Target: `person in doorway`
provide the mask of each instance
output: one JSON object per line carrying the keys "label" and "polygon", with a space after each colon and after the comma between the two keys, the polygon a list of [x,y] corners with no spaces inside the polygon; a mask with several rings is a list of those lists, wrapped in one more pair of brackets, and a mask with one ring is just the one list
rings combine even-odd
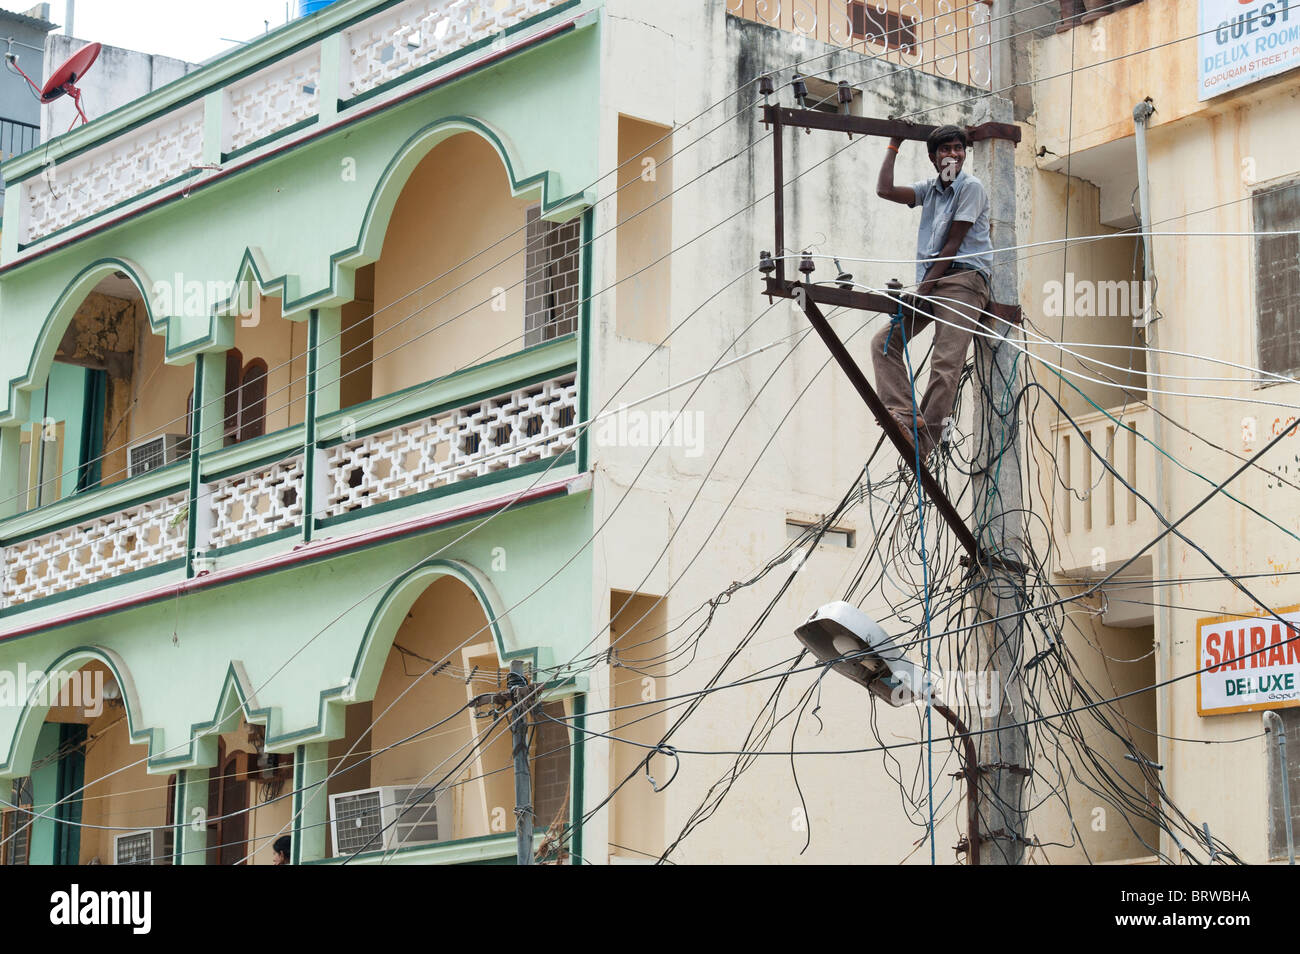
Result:
{"label": "person in doorway", "polygon": [[289,835],[282,835],[273,842],[273,854],[272,865],[286,865],[290,863],[291,839]]}
{"label": "person in doorway", "polygon": [[[969,144],[967,133],[955,125],[942,125],[927,137],[928,154],[938,176],[903,187],[894,184],[894,165],[903,139],[892,138],[878,176],[877,196],[922,210],[917,242],[916,295],[925,310],[905,308],[901,324],[896,318],[872,340],[872,353],[877,389],[885,406],[912,440],[914,433],[922,459],[927,458],[944,436],[954,413],[957,386],[973,336],[989,306],[992,259],[989,198],[982,182],[963,170]],[[933,320],[936,326],[928,383],[923,397],[916,399],[902,349]]]}

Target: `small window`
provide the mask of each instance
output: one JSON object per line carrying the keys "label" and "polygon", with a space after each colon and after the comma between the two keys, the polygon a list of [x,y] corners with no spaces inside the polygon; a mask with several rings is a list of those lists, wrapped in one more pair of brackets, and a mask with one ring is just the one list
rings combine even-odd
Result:
{"label": "small window", "polygon": [[[831,527],[821,536],[820,545],[836,546],[846,548],[853,548],[856,544],[856,532],[850,529],[839,527]],[[804,539],[811,542],[816,532],[816,525],[797,521],[787,521],[787,539],[792,540]]]}
{"label": "small window", "polygon": [[28,865],[30,861],[30,833],[32,821],[31,809],[33,804],[33,794],[31,780],[28,776],[12,780],[9,802],[17,808],[5,810],[0,817],[0,862],[6,865]]}
{"label": "small window", "polygon": [[917,47],[915,27],[918,19],[890,11],[881,11],[875,2],[852,2],[850,6],[851,29],[853,38],[884,45],[891,50],[915,51]]}
{"label": "small window", "polygon": [[539,206],[532,206],[526,212],[525,285],[525,347],[541,343],[576,331],[579,311],[579,272],[581,237],[581,223],[578,217],[562,224],[552,223],[541,218]]}
{"label": "small window", "polygon": [[20,438],[19,461],[19,472],[23,485],[22,491],[26,496],[26,509],[31,509],[60,500],[61,488],[64,423],[50,420],[44,426],[39,421],[32,424],[30,430],[24,431]]}
{"label": "small window", "polygon": [[1253,196],[1255,247],[1256,316],[1260,367],[1263,371],[1291,375],[1300,369],[1300,234],[1272,235],[1264,234],[1300,230],[1300,181],[1283,186],[1256,191]]}
{"label": "small window", "polygon": [[224,446],[235,444],[264,435],[265,429],[268,367],[264,360],[256,357],[245,364],[241,352],[233,348],[226,352],[226,389],[224,405]]}

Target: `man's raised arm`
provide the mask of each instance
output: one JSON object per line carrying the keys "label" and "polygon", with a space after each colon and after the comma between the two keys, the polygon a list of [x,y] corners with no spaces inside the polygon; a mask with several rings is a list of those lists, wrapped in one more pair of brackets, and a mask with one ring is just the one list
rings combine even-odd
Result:
{"label": "man's raised arm", "polygon": [[915,204],[915,191],[909,186],[895,186],[894,181],[894,166],[899,147],[903,141],[901,138],[892,138],[886,150],[886,154],[878,176],[877,193],[879,197],[910,206]]}

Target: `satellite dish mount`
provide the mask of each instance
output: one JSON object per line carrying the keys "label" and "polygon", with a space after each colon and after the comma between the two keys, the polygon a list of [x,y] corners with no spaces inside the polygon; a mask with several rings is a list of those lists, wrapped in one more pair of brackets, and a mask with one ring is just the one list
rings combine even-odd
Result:
{"label": "satellite dish mount", "polygon": [[[81,105],[81,92],[76,83],[85,76],[97,58],[102,48],[101,44],[96,42],[84,46],[70,57],[53,73],[43,86],[38,87],[17,64],[17,57],[10,52],[6,54],[6,58],[34,90],[40,102],[46,106],[66,94],[71,98],[81,122],[86,123],[88,119]],[[75,118],[69,130],[77,124]]]}

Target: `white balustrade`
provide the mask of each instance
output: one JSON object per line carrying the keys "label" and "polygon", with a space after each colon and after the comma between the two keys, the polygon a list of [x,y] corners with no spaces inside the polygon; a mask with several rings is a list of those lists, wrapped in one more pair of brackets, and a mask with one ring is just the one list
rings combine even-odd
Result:
{"label": "white balustrade", "polygon": [[0,606],[7,607],[28,602],[185,557],[187,522],[186,493],[180,492],[3,547],[3,578],[0,582]]}
{"label": "white balustrade", "polygon": [[573,373],[336,445],[326,452],[328,494],[323,507],[326,516],[334,516],[530,462],[557,456],[571,447],[577,433],[577,383]]}
{"label": "white balustrade", "polygon": [[557,6],[567,0],[412,0],[364,21],[345,33],[346,59],[351,64],[346,96],[351,97],[361,94],[410,71]]}
{"label": "white balustrade", "polygon": [[209,487],[206,506],[210,508],[210,536],[206,542],[208,548],[215,549],[251,541],[283,530],[301,526],[304,509],[303,486],[304,472],[303,457],[299,455],[284,461],[216,481]]}
{"label": "white balustrade", "polygon": [[320,52],[318,47],[312,47],[305,53],[277,63],[248,77],[230,88],[227,94],[227,127],[230,131],[225,153],[239,149],[316,115],[319,107],[320,72]]}
{"label": "white balustrade", "polygon": [[122,134],[107,143],[63,162],[47,166],[40,174],[23,181],[25,241],[30,242],[117,205],[190,171],[202,163],[203,107],[200,102],[167,115],[136,130]]}

